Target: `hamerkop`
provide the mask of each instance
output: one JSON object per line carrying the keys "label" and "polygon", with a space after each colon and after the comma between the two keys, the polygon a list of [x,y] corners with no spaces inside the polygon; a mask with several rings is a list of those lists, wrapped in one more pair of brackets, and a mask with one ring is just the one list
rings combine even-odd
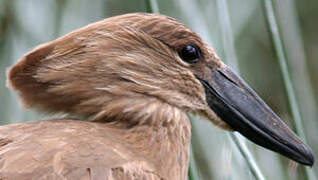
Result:
{"label": "hamerkop", "polygon": [[212,48],[208,45],[195,33],[174,19],[163,15],[136,13],[112,17],[72,32],[58,39],[40,46],[23,56],[8,72],[8,86],[16,90],[25,106],[49,113],[69,114],[68,118],[0,126],[0,179],[11,180],[42,180],[46,179],[93,180],[187,180],[187,175],[191,128],[188,115],[195,114],[204,117],[223,129],[237,131],[255,143],[274,151],[302,164],[312,165],[314,161],[311,149],[300,140],[241,78],[230,70],[217,56]]}

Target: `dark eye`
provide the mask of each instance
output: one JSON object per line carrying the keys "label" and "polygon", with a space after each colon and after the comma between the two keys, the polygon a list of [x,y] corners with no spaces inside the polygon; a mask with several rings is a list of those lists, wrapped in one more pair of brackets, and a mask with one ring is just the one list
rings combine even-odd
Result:
{"label": "dark eye", "polygon": [[200,51],[198,47],[194,45],[187,45],[185,46],[178,52],[181,59],[189,63],[197,63],[195,62],[199,61],[201,54],[200,56]]}

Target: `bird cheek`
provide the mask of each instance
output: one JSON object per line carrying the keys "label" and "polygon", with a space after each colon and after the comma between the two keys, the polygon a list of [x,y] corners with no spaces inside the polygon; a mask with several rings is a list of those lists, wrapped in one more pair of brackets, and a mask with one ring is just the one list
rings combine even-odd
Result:
{"label": "bird cheek", "polygon": [[208,105],[205,105],[203,109],[195,111],[190,111],[187,113],[190,118],[190,119],[194,120],[203,119],[201,120],[206,120],[212,122],[212,124],[222,129],[227,131],[231,131],[232,133],[233,129],[232,128],[218,117],[215,112],[208,107]]}
{"label": "bird cheek", "polygon": [[231,131],[233,131],[233,129],[218,116],[217,115],[214,111],[209,108],[207,104],[207,106],[205,111],[206,113],[207,119],[209,120],[215,125],[220,128],[224,130]]}

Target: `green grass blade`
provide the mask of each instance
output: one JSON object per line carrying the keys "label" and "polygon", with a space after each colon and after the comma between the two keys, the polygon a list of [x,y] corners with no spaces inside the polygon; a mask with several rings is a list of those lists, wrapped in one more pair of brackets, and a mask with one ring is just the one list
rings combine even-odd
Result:
{"label": "green grass blade", "polygon": [[[279,32],[279,28],[277,24],[272,1],[270,0],[263,0],[263,5],[266,17],[267,22],[269,26],[271,38],[272,38],[275,49],[277,54],[277,58],[279,63],[280,69],[284,84],[286,93],[287,94],[288,102],[292,117],[294,126],[294,128],[297,134],[306,142],[306,139],[302,122],[302,118],[300,112],[297,100],[292,81],[290,77],[290,76],[287,64],[287,60],[286,56],[284,52],[284,49]],[[307,168],[306,169],[304,173],[305,173],[307,179],[310,180],[315,180],[316,178],[314,173],[311,169]]]}
{"label": "green grass blade", "polygon": [[158,4],[156,0],[145,0],[147,11],[147,12],[152,13],[154,13],[159,14],[160,12],[159,13],[159,8]]}
{"label": "green grass blade", "polygon": [[234,46],[234,42],[232,29],[229,15],[227,1],[225,0],[216,0],[217,3],[218,15],[219,22],[221,26],[222,38],[223,50],[225,54],[225,60],[235,71],[239,73],[239,67],[237,58]]}
{"label": "green grass blade", "polygon": [[261,180],[265,180],[265,177],[258,166],[252,154],[249,150],[245,142],[245,139],[236,134],[230,134],[230,136],[236,146],[246,162],[249,169],[252,174],[255,178],[256,179]]}
{"label": "green grass blade", "polygon": [[[226,60],[238,73],[239,71],[238,61],[237,59],[235,50],[234,45],[233,35],[231,25],[228,9],[228,6],[226,0],[216,0],[217,4],[219,17],[219,22],[221,26],[222,32],[222,40],[224,52],[225,52]],[[236,134],[230,134],[230,136],[236,146],[246,162],[247,165],[249,169],[255,178],[260,180],[264,180],[266,178],[265,177],[258,166],[255,159],[254,158],[248,148],[245,142],[245,139],[243,139],[239,136]]]}
{"label": "green grass blade", "polygon": [[55,15],[56,15],[55,20],[55,24],[54,35],[55,37],[59,37],[62,23],[63,14],[65,10],[66,6],[66,1],[64,0],[56,0],[57,8],[56,6],[55,12],[56,10]]}

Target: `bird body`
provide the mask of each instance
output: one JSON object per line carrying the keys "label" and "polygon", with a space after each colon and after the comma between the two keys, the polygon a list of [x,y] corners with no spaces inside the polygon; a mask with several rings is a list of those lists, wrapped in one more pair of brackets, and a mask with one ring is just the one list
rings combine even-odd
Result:
{"label": "bird body", "polygon": [[25,107],[36,109],[43,112],[69,114],[70,118],[9,125],[0,127],[0,179],[13,180],[45,179],[138,180],[142,179],[179,180],[187,179],[189,147],[191,136],[191,128],[188,116],[194,114],[204,117],[222,129],[238,131],[255,143],[282,154],[305,165],[313,165],[313,156],[310,148],[301,141],[258,96],[245,82],[220,61],[213,49],[195,33],[174,19],[163,15],[135,13],[109,18],[72,32],[58,39],[40,46],[25,55],[13,66],[8,71],[8,86],[17,91]]}
{"label": "bird body", "polygon": [[[0,128],[0,158],[1,178],[10,180],[49,179],[90,179],[94,180],[107,179],[121,179],[125,180],[138,179],[156,180],[176,178],[179,179],[186,179],[185,175],[187,171],[187,167],[180,163],[187,163],[187,152],[183,149],[188,147],[190,137],[184,137],[186,141],[185,144],[176,144],[169,140],[176,138],[164,133],[155,133],[149,128],[145,129],[141,128],[134,130],[140,133],[130,132],[124,129],[110,127],[109,124],[65,119],[56,120],[42,121],[29,123],[8,125]],[[162,151],[155,154],[155,149]],[[166,138],[162,136],[166,134]]]}

